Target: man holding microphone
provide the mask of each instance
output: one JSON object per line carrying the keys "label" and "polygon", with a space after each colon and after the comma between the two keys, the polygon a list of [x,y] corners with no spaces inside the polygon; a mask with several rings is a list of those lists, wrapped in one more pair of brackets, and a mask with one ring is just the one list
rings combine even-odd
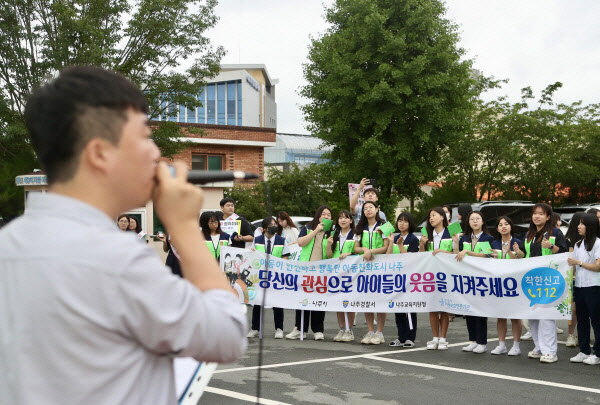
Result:
{"label": "man holding microphone", "polygon": [[[27,102],[25,120],[32,144],[48,177],[49,193],[30,196],[26,213],[3,228],[0,234],[0,369],[4,370],[0,384],[0,403],[27,404],[176,404],[176,399],[172,360],[174,356],[193,357],[200,361],[229,362],[237,360],[245,352],[247,321],[237,297],[205,245],[197,221],[204,199],[201,189],[187,183],[186,165],[176,161],[174,177],[164,162],[159,162],[160,152],[152,140],[144,96],[136,86],[118,74],[96,67],[74,67],[62,71],[58,77],[35,91]],[[139,242],[134,234],[120,232],[113,222],[119,213],[144,205],[152,198],[158,215],[169,231],[180,256],[184,279],[174,276],[161,262],[154,250]]]}

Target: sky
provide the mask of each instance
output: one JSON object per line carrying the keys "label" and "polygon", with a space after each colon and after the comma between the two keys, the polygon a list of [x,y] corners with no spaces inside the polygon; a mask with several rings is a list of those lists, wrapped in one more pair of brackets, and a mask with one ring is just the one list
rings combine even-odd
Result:
{"label": "sky", "polygon": [[[487,99],[506,94],[510,101],[519,101],[522,87],[531,86],[536,96],[548,85],[558,81],[564,85],[555,95],[555,102],[570,103],[581,100],[585,104],[600,103],[600,0],[446,0],[447,18],[458,24],[461,38],[459,45],[467,51],[465,57],[474,60],[473,68],[480,70],[487,76],[510,80],[503,88],[483,97]],[[311,36],[316,39],[328,28],[324,18],[324,6],[333,4],[333,0],[221,0],[215,11],[221,20],[207,34],[213,44],[222,46],[228,51],[221,64],[264,64],[271,78],[280,80],[275,89],[278,114],[277,133],[308,134],[300,106],[309,102],[299,95],[299,90],[305,83],[302,65],[306,63]]]}

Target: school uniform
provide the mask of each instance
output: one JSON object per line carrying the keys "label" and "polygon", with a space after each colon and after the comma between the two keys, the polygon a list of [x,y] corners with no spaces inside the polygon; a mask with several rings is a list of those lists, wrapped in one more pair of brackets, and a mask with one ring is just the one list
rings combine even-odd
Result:
{"label": "school uniform", "polygon": [[[471,316],[466,316],[466,322],[470,341],[475,342],[480,345],[487,345],[487,317]],[[492,236],[486,233],[481,232],[477,235],[463,235],[459,241],[459,251],[465,250],[479,253],[483,251],[482,244],[487,242],[491,244],[494,240]]]}
{"label": "school uniform", "polygon": [[[529,320],[530,329],[535,346],[533,352],[540,352],[544,355],[549,354],[556,357],[557,347],[556,320],[542,320]],[[542,248],[541,241],[537,241],[534,237],[531,241],[525,240],[524,242],[526,257],[536,257],[550,255],[554,253],[549,249]],[[568,251],[568,247],[567,242],[562,232],[558,228],[554,228],[548,240],[556,245],[559,249],[557,253],[563,253]]]}
{"label": "school uniform", "polygon": [[447,228],[444,228],[442,232],[438,233],[434,230],[432,232],[433,234],[430,239],[428,235],[428,240],[426,244],[426,251],[433,251],[436,249],[441,249],[448,252],[453,253],[452,242],[452,238]]}
{"label": "school uniform", "polygon": [[[280,258],[289,253],[286,240],[282,237],[278,235],[268,238],[263,234],[254,239],[253,247],[256,251],[260,251],[271,255]],[[284,318],[284,312],[282,308],[273,307],[275,329],[279,329],[283,330]],[[260,330],[260,319],[261,305],[254,305],[253,308],[251,326],[252,330]]]}
{"label": "school uniform", "polygon": [[502,241],[502,238],[494,240],[491,244],[492,249],[499,252],[498,259],[512,259],[508,253],[509,251],[515,254],[513,247],[516,242],[522,252],[525,250],[523,243],[520,239],[513,237],[512,236],[510,240],[507,244]]}
{"label": "school uniform", "polygon": [[[325,259],[327,257],[326,252],[326,245],[327,239],[324,232],[322,239],[318,236],[312,239],[307,245],[303,246],[300,254],[299,261],[312,261]],[[325,311],[308,310],[304,310],[304,333],[308,333],[309,323],[313,333],[324,332],[324,323]],[[302,316],[302,310],[296,310],[296,316],[295,325],[298,330],[301,330]],[[298,236],[300,238],[314,231],[305,226],[303,226]],[[315,240],[319,237],[319,241]]]}
{"label": "school uniform", "polygon": [[[402,344],[408,340],[414,342],[416,338],[417,324],[417,313],[395,313],[395,321],[398,333],[398,339]],[[408,253],[414,253],[419,252],[419,239],[413,234],[409,232],[404,239],[403,244]],[[400,234],[395,236],[393,250],[393,254],[400,254],[400,250],[397,244],[397,240],[402,236]],[[412,329],[409,327],[412,321]],[[408,321],[410,316],[411,322]]]}
{"label": "school uniform", "polygon": [[[576,307],[578,340],[581,353],[588,355],[592,354],[590,347],[590,322],[594,331],[595,339],[595,343],[593,347],[593,351],[596,356],[600,357],[600,273],[588,270],[580,266],[576,266],[576,272],[577,276],[574,282],[574,292],[573,296]],[[575,245],[572,257],[585,263],[594,264],[600,257],[600,239],[596,238],[594,245],[589,253],[586,249],[584,240],[579,246]]]}
{"label": "school uniform", "polygon": [[347,234],[344,235],[340,233],[338,241],[334,247],[332,247],[332,254],[331,258],[336,258],[340,257],[344,253],[349,253],[354,254],[354,244],[355,246],[354,233],[350,229]]}

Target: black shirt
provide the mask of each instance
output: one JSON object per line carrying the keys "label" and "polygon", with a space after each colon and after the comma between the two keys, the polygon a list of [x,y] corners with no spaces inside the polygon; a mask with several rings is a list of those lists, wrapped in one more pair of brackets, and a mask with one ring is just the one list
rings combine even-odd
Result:
{"label": "black shirt", "polygon": [[[246,219],[241,216],[237,218],[237,220],[241,220],[240,235],[241,236],[246,236],[250,235],[253,236],[252,226],[250,224]],[[231,245],[232,247],[241,248],[245,248],[245,243],[247,242],[241,241],[233,241],[233,239]]]}

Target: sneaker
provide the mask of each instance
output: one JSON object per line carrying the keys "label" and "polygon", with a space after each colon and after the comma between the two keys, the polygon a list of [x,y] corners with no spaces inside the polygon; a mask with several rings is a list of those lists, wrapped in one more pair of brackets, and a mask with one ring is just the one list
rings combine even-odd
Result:
{"label": "sneaker", "polygon": [[406,348],[411,348],[415,346],[414,342],[410,340],[406,340],[403,347]]}
{"label": "sneaker", "polygon": [[530,331],[528,331],[519,339],[524,340],[531,340],[533,339]]}
{"label": "sneaker", "polygon": [[361,344],[370,344],[370,342],[373,337],[375,333],[373,332],[368,332],[363,338],[361,341]]}
{"label": "sneaker", "polygon": [[338,341],[342,341],[342,338],[345,332],[342,328],[333,339],[333,341],[340,342]]}
{"label": "sneaker", "polygon": [[284,330],[277,328],[274,337],[276,339],[283,339],[284,336],[283,331]]}
{"label": "sneaker", "polygon": [[521,354],[521,349],[514,346],[513,346],[508,353],[508,356],[516,356]]}
{"label": "sneaker", "polygon": [[439,342],[436,340],[431,340],[433,341],[428,341],[426,347],[427,350],[435,350],[438,348]]}
{"label": "sneaker", "polygon": [[570,334],[567,336],[566,343],[566,347],[576,347],[578,343],[577,339],[574,334]]}
{"label": "sneaker", "polygon": [[553,363],[558,361],[558,357],[553,355],[547,354],[540,357],[540,362],[545,363]]}
{"label": "sneaker", "polygon": [[345,331],[340,341],[347,342],[353,341],[354,339],[353,331],[351,330],[347,330],[349,331]]}
{"label": "sneaker", "polygon": [[257,330],[252,330],[247,334],[247,338],[255,338],[259,336],[259,331]]}
{"label": "sneaker", "polygon": [[395,339],[395,340],[389,343],[389,346],[394,347],[404,347],[404,343],[400,342],[400,340],[399,339]]}
{"label": "sneaker", "polygon": [[476,343],[472,342],[469,345],[462,348],[462,351],[467,352],[472,352],[478,345]]}
{"label": "sneaker", "polygon": [[448,341],[439,341],[437,349],[440,350],[448,350]]}
{"label": "sneaker", "polygon": [[297,327],[293,327],[295,328],[289,333],[285,336],[287,340],[288,339],[293,339],[291,340],[299,339],[301,334],[298,328]]}
{"label": "sneaker", "polygon": [[472,352],[478,354],[479,354],[483,353],[487,351],[487,345],[484,345],[478,344],[473,350]]}
{"label": "sneaker", "polygon": [[314,333],[314,340],[324,340],[324,334],[321,332],[318,332]]}
{"label": "sneaker", "polygon": [[562,329],[557,326],[556,327],[556,332],[557,334],[561,334],[565,331]]}
{"label": "sneaker", "polygon": [[588,358],[583,361],[583,363],[590,365],[596,365],[600,364],[600,358],[595,355],[590,355]]}
{"label": "sneaker", "polygon": [[372,336],[370,341],[369,344],[377,345],[385,342],[384,335],[381,333],[375,333],[374,336]]}
{"label": "sneaker", "polygon": [[528,358],[534,359],[538,359],[542,357],[542,356],[541,352],[537,352],[532,350],[528,354]]}
{"label": "sneaker", "polygon": [[589,356],[581,352],[575,356],[571,358],[570,357],[570,362],[575,363],[582,363],[591,356]]}
{"label": "sneaker", "polygon": [[492,355],[499,355],[507,353],[507,351],[506,346],[501,346],[499,345],[493,350],[491,352]]}

